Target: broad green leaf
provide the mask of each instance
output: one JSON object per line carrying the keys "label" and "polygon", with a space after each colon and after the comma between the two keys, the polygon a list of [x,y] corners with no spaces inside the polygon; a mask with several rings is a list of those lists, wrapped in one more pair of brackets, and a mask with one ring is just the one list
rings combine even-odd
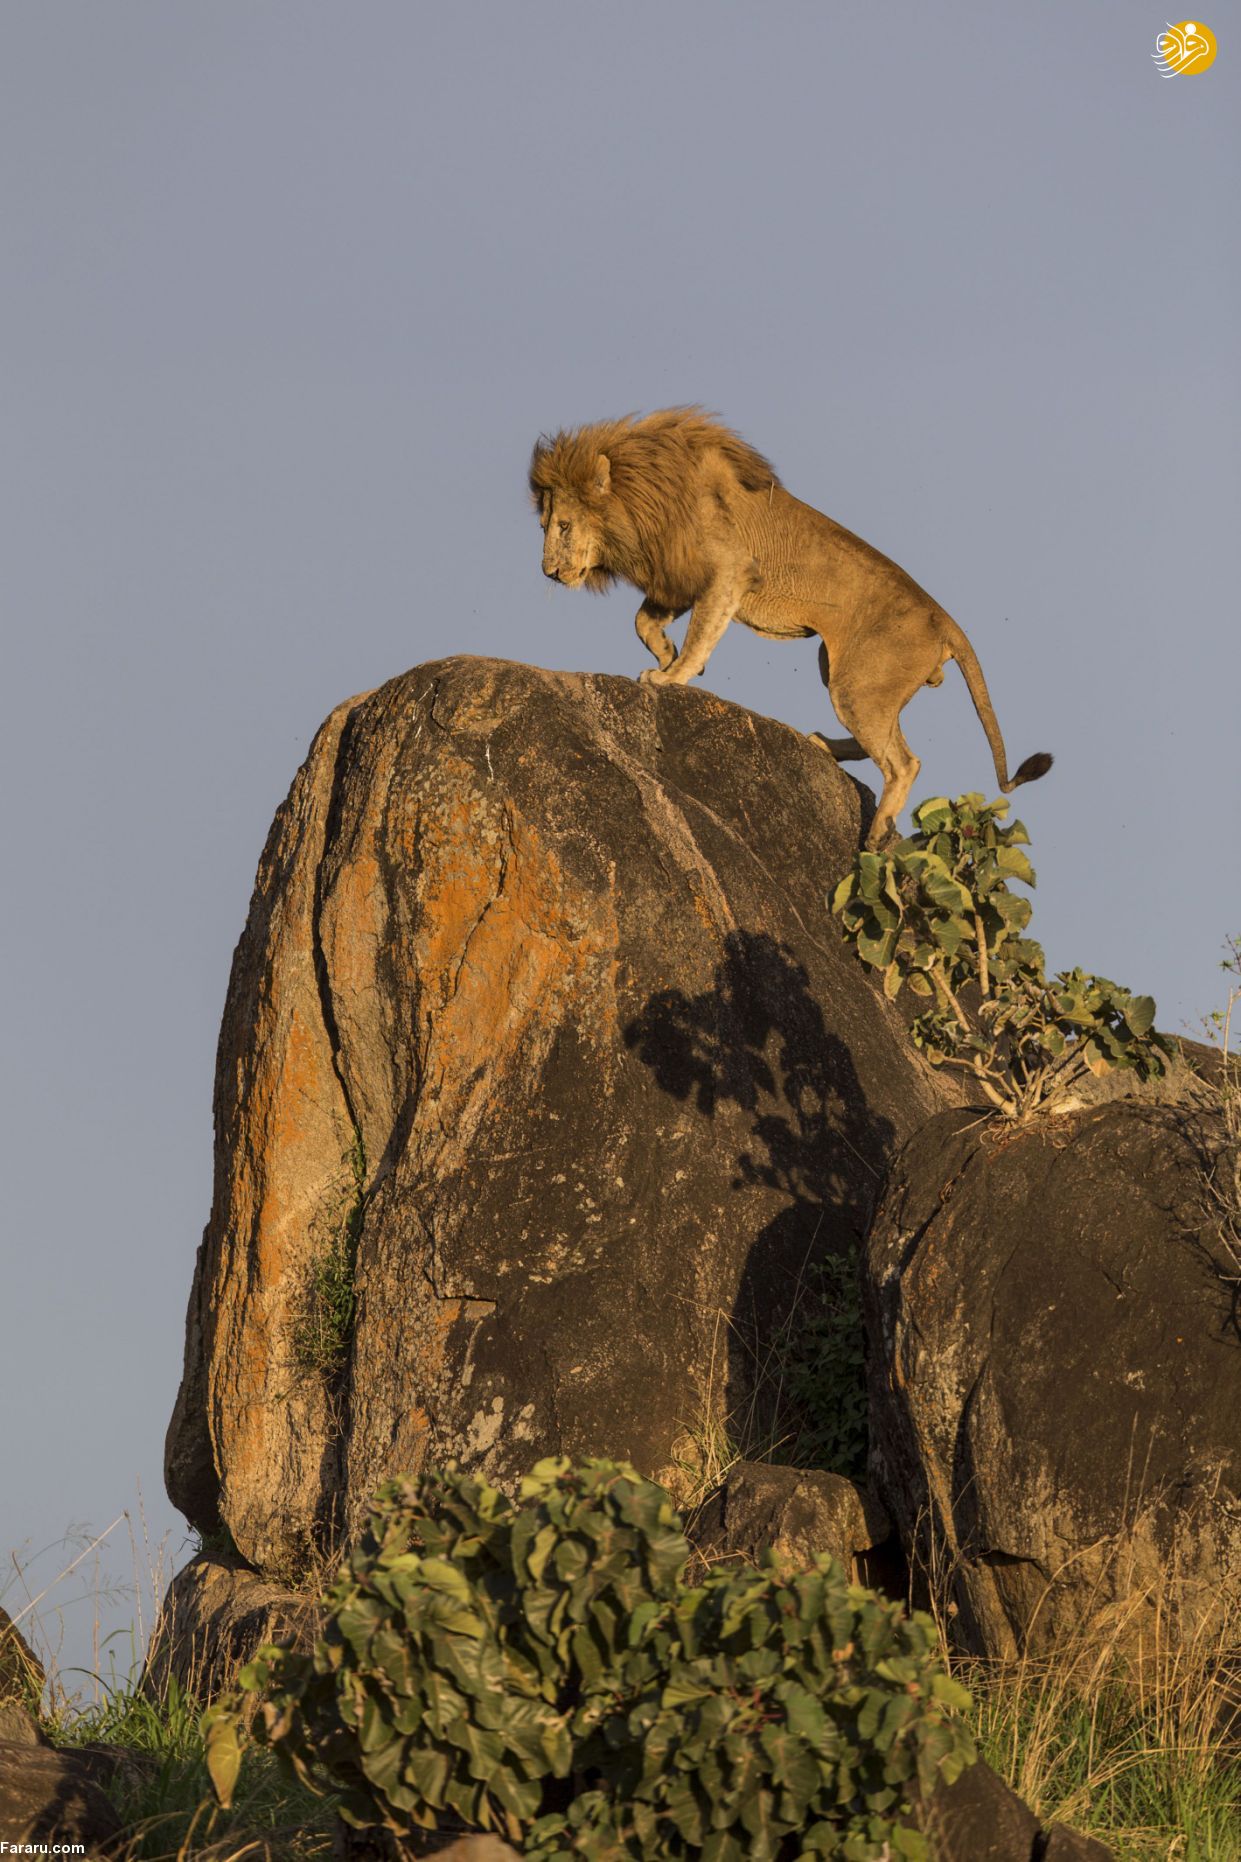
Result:
{"label": "broad green leaf", "polygon": [[446,1560],[431,1557],[421,1560],[420,1577],[427,1586],[452,1597],[463,1603],[472,1602],[472,1591],[468,1580],[462,1571]]}
{"label": "broad green leaf", "polygon": [[972,937],[972,926],[960,918],[950,917],[935,920],[930,927],[932,936],[944,954],[950,958],[954,957],[965,939]]}
{"label": "broad green leaf", "polygon": [[931,1696],[939,1704],[954,1711],[963,1713],[969,1710],[972,1704],[972,1699],[969,1690],[945,1673],[937,1672],[931,1676]]}
{"label": "broad green leaf", "polygon": [[891,962],[896,942],[896,931],[889,931],[877,938],[862,933],[857,940],[858,952],[864,961],[874,967],[882,968]]}
{"label": "broad green leaf", "polygon": [[231,1806],[241,1764],[241,1753],[238,1722],[233,1712],[223,1705],[210,1707],[203,1716],[202,1727],[205,1762],[213,1790],[221,1807],[228,1810]]}
{"label": "broad green leaf", "polygon": [[691,1782],[683,1773],[672,1778],[667,1785],[664,1799],[666,1811],[680,1835],[689,1843],[701,1848],[705,1828],[702,1811]]}
{"label": "broad green leaf", "polygon": [[525,1560],[526,1569],[529,1577],[537,1583],[542,1580],[547,1562],[556,1546],[558,1535],[557,1528],[551,1524],[547,1524],[537,1531]]}
{"label": "broad green leaf", "polygon": [[1028,857],[1016,846],[1009,844],[997,848],[994,856],[998,870],[1007,878],[1016,878],[1031,886],[1036,884],[1036,876]]}
{"label": "broad green leaf", "polygon": [[951,876],[940,862],[931,863],[921,877],[923,888],[937,908],[955,915],[972,914],[974,903],[971,893],[965,886]]}
{"label": "broad green leaf", "polygon": [[1142,1037],[1149,1031],[1153,1024],[1156,1011],[1155,999],[1149,995],[1131,998],[1125,1013],[1125,1019],[1129,1028],[1135,1036]]}
{"label": "broad green leaf", "polygon": [[864,851],[858,855],[856,867],[858,888],[863,898],[869,901],[873,901],[878,898],[884,884],[884,861],[881,855],[868,851]]}

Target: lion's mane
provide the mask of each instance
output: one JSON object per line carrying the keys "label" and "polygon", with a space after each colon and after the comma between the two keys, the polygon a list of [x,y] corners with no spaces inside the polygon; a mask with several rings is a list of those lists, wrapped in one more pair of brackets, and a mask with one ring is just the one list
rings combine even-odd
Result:
{"label": "lion's mane", "polygon": [[[620,576],[647,590],[661,589],[687,603],[697,594],[702,575],[702,494],[712,488],[725,496],[730,483],[748,491],[766,491],[780,482],[769,462],[737,435],[699,407],[686,405],[643,416],[632,415],[538,438],[529,470],[530,491],[538,508],[545,493],[571,492],[599,526],[603,563],[588,575],[585,587],[601,593]],[[600,493],[595,483],[599,455],[607,456],[610,469],[608,488]]]}

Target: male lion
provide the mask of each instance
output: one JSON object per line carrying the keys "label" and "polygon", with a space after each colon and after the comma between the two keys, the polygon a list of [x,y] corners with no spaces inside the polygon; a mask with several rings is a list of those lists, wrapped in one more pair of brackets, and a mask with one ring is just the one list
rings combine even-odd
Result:
{"label": "male lion", "polygon": [[[1053,759],[1046,753],[1031,755],[1009,779],[1004,744],[978,659],[960,627],[901,568],[853,534],[785,491],[766,459],[701,410],[686,406],[541,436],[533,452],[528,480],[545,534],[542,569],[554,581],[601,592],[620,577],[644,593],[636,619],[638,635],[659,663],[640,674],[642,681],[683,684],[700,674],[732,619],[777,640],[820,636],[819,667],[836,714],[852,735],[844,739],[812,738],[842,761],[870,757],[883,774],[883,789],[866,844],[877,848],[891,835],[920,767],[900,730],[899,714],[921,684],[940,685],[946,660],[958,661],[991,748],[998,782],[1005,793],[1046,773]],[[688,609],[692,615],[679,655],[665,628]]]}

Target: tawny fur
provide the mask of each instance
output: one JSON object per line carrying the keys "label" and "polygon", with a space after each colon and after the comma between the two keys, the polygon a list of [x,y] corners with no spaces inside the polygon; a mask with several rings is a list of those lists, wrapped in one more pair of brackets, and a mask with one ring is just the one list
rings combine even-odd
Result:
{"label": "tawny fur", "polygon": [[[715,645],[734,619],[771,638],[820,637],[820,669],[837,715],[853,735],[844,739],[812,738],[842,760],[871,757],[885,781],[867,843],[878,846],[891,833],[920,766],[900,733],[899,714],[921,684],[939,685],[946,660],[958,661],[989,741],[999,784],[1006,792],[1045,773],[1052,763],[1046,752],[1027,758],[1010,780],[1003,741],[978,660],[961,628],[898,565],[785,490],[766,459],[699,408],[685,407],[605,422],[540,438],[531,457],[530,487],[545,533],[543,571],[564,584],[602,592],[619,577],[643,591],[637,632],[659,664],[640,675],[652,683],[685,683],[702,672]],[[688,609],[690,625],[679,655],[664,630]]]}

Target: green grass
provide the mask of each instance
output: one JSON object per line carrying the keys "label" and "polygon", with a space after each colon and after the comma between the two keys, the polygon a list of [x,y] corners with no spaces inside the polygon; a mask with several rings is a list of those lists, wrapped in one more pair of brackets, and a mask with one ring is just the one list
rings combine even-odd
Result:
{"label": "green grass", "polygon": [[1228,1684],[1214,1661],[1195,1661],[1192,1652],[1169,1652],[1139,1673],[1111,1663],[1090,1667],[1076,1662],[991,1664],[955,1662],[954,1673],[973,1691],[972,1727],[982,1756],[1021,1794],[1043,1823],[1062,1822],[1107,1843],[1121,1862],[1241,1862],[1241,1722],[1230,1743],[1222,1735],[1228,1719]]}
{"label": "green grass", "polygon": [[102,1742],[133,1754],[133,1763],[121,1766],[108,1790],[129,1836],[123,1855],[127,1862],[209,1855],[225,1858],[240,1855],[287,1857],[292,1862],[329,1855],[335,1806],[330,1798],[316,1798],[281,1771],[267,1752],[248,1750],[233,1807],[225,1813],[215,1803],[205,1765],[199,1727],[201,1707],[173,1681],[160,1701],[152,1701],[130,1683],[105,1693],[100,1702],[77,1716],[52,1722],[46,1729],[58,1745],[71,1746]]}

